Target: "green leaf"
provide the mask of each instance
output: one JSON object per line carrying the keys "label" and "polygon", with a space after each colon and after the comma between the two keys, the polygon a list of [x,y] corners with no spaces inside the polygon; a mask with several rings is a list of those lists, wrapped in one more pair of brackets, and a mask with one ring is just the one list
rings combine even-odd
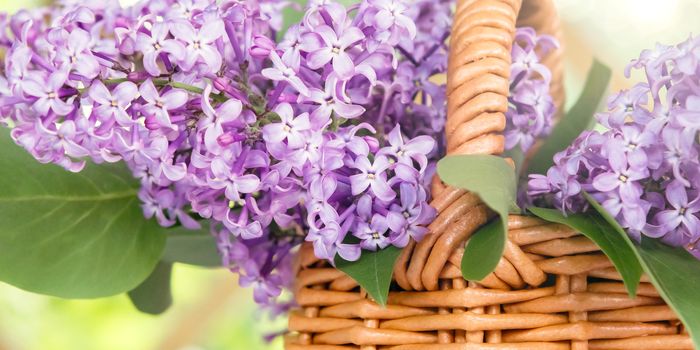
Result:
{"label": "green leaf", "polygon": [[[503,254],[507,232],[507,215],[512,210],[517,210],[516,199],[516,187],[517,181],[514,169],[501,157],[489,155],[459,155],[446,157],[438,162],[438,174],[444,182],[454,187],[465,189],[478,195],[485,204],[498,213],[501,219],[498,225],[484,229],[478,231],[470,240],[476,240],[475,244],[469,243],[465,248],[462,264],[464,277],[469,280],[476,281],[481,280],[494,270]],[[488,237],[488,235],[494,235],[499,237]]]}
{"label": "green leaf", "polygon": [[166,231],[167,235],[167,239],[162,259],[163,261],[173,263],[182,263],[192,265],[207,267],[222,267],[222,262],[217,247],[215,238],[209,233],[208,224],[204,223],[204,228],[200,230],[189,230],[183,227],[174,228]]}
{"label": "green leaf", "polygon": [[689,332],[696,349],[700,349],[700,293],[700,261],[694,257],[683,248],[669,246],[657,240],[643,236],[641,244],[638,249],[645,271],[661,296],[677,314]]}
{"label": "green leaf", "polygon": [[599,213],[573,214],[565,216],[558,210],[532,207],[528,208],[533,214],[547,221],[566,225],[580,232],[598,245],[611,260],[621,275],[630,296],[634,298],[641,278],[642,268],[636,255],[634,246],[625,233],[621,235],[615,232],[617,230],[609,224]]}
{"label": "green leaf", "polygon": [[172,264],[165,262],[159,262],[151,275],[136,288],[127,293],[132,303],[139,311],[154,315],[163,314],[172,304],[171,282]]}
{"label": "green leaf", "polygon": [[632,243],[625,231],[607,211],[593,198],[588,193],[583,194],[595,210],[622,236],[632,245],[642,267],[661,296],[676,313],[688,330],[690,334],[696,349],[700,349],[700,303],[697,292],[700,288],[700,262],[684,249],[666,245],[659,241],[642,235],[641,245]]}
{"label": "green leaf", "polygon": [[520,147],[515,147],[515,148],[505,151],[503,154],[504,157],[512,159],[515,165],[515,172],[518,177],[520,175],[525,161],[525,155]]}
{"label": "green leaf", "polygon": [[388,247],[375,252],[363,251],[361,257],[356,261],[350,262],[336,256],[335,261],[336,267],[352,278],[380,305],[385,306],[387,302],[389,290],[391,283],[394,266],[402,250],[393,246]]}
{"label": "green leaf", "polygon": [[630,239],[625,229],[621,227],[619,223],[611,216],[605,208],[599,203],[588,193],[584,191],[583,194],[584,197],[591,206],[611,227],[617,233],[624,238],[628,245],[632,247],[636,247],[635,243]]}
{"label": "green leaf", "polygon": [[144,219],[137,195],[139,184],[124,165],[88,165],[83,172],[75,174],[53,165],[42,165],[11,141],[8,129],[0,129],[0,280],[29,291],[67,298],[95,298],[119,294],[134,288],[150,274],[159,260],[165,243],[165,236],[155,221]]}
{"label": "green leaf", "polygon": [[302,20],[304,12],[302,11],[305,7],[306,1],[300,0],[293,0],[290,6],[284,8],[283,13],[283,25],[281,30],[278,35],[277,39],[278,41],[282,39],[290,26],[298,23]]}
{"label": "green leaf", "polygon": [[480,281],[492,272],[499,262],[502,254],[494,254],[493,251],[499,247],[505,247],[505,242],[506,234],[504,234],[502,220],[500,217],[492,221],[474,233],[467,243],[461,264],[462,273],[465,279],[472,281]]}
{"label": "green leaf", "polygon": [[537,173],[538,174],[544,174],[553,164],[553,159],[554,155],[568,147],[580,134],[591,126],[594,115],[606,91],[611,75],[611,71],[608,67],[596,60],[589,71],[585,86],[578,100],[565,116],[554,128],[551,134],[544,142],[537,152],[528,163],[527,174]]}

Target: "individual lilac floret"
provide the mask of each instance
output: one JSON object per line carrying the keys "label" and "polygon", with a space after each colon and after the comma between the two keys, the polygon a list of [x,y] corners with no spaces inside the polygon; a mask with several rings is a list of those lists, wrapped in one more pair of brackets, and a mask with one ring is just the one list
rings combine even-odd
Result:
{"label": "individual lilac floret", "polygon": [[700,259],[700,203],[698,187],[700,180],[700,146],[697,142],[700,93],[696,83],[700,66],[697,56],[700,51],[700,41],[692,37],[675,47],[659,45],[653,50],[646,50],[628,66],[627,74],[633,69],[644,69],[647,80],[610,97],[607,112],[598,115],[597,119],[608,130],[603,132],[594,131],[584,132],[570,147],[554,156],[554,166],[548,170],[547,175],[531,175],[528,194],[535,203],[553,205],[568,213],[584,211],[588,208],[582,192],[588,192],[622,225],[633,238],[639,240],[642,235],[661,239],[668,244],[684,247]]}
{"label": "individual lilac floret", "polygon": [[170,27],[173,23],[154,22],[151,27],[150,35],[143,32],[139,32],[135,41],[137,50],[143,54],[143,62],[145,70],[152,76],[158,76],[164,71],[158,64],[159,60],[169,64],[172,62],[168,58],[170,55],[178,61],[183,60],[185,55],[185,48],[183,43],[177,40],[168,38]]}

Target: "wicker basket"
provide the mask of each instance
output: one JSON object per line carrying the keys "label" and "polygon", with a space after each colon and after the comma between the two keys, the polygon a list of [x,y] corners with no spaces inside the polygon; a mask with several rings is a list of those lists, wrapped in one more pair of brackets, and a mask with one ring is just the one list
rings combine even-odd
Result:
{"label": "wicker basket", "polygon": [[[464,243],[474,231],[493,216],[475,195],[440,184],[439,180],[434,182],[432,204],[440,214],[429,227],[431,233],[420,243],[411,242],[398,260],[387,308],[378,306],[345,274],[316,259],[310,246],[301,248],[296,293],[296,299],[301,308],[290,316],[286,349],[291,350],[389,350],[574,349],[693,349],[682,324],[644,276],[636,299],[628,298],[618,272],[596,245],[583,236],[562,225],[547,223],[530,217],[511,215],[508,220],[509,236],[504,257],[494,272],[478,283],[464,281],[459,270]],[[521,11],[521,0],[459,0],[452,33],[448,80],[448,119],[446,126],[449,154],[500,154],[505,144],[501,132],[504,127],[509,83],[510,49],[516,24],[533,27],[540,33],[558,34],[559,22],[551,0],[526,1]],[[555,52],[545,61],[553,71],[552,93],[558,103],[563,101],[561,53]]]}

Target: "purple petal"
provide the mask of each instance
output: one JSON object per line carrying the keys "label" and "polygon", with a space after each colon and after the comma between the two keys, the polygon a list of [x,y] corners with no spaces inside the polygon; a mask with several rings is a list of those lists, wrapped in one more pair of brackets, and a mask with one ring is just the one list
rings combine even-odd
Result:
{"label": "purple petal", "polygon": [[64,85],[68,78],[68,71],[64,69],[59,69],[50,75],[47,83],[47,87],[52,91],[56,91]]}
{"label": "purple petal", "polygon": [[612,191],[619,186],[620,181],[615,173],[604,173],[595,177],[592,184],[595,189],[599,191],[606,192]]}
{"label": "purple petal", "polygon": [[654,216],[654,221],[658,222],[666,231],[673,230],[677,228],[682,222],[682,218],[676,210],[665,210],[658,213]]}
{"label": "purple petal", "polygon": [[291,105],[287,103],[281,103],[276,107],[274,111],[280,116],[282,122],[287,122],[292,120],[293,118],[294,113],[293,109]]}
{"label": "purple petal", "polygon": [[627,160],[626,156],[624,152],[624,148],[619,144],[609,144],[609,147],[605,147],[608,152],[608,158],[610,165],[613,170],[619,171],[623,170],[627,168]]}
{"label": "purple petal", "polygon": [[169,25],[163,22],[155,22],[157,23],[153,23],[151,30],[151,37],[157,41],[161,41],[165,39],[169,32]]}
{"label": "purple petal", "polygon": [[202,40],[207,43],[211,43],[222,36],[224,32],[224,25],[223,21],[219,20],[216,20],[207,22],[201,27],[199,31],[199,35]]}
{"label": "purple petal", "polygon": [[312,69],[319,69],[325,65],[333,59],[332,48],[328,47],[325,47],[318,50],[312,52],[308,54],[307,59],[307,65]]}
{"label": "purple petal", "polygon": [[419,171],[411,166],[402,163],[398,163],[394,169],[397,177],[402,180],[411,183],[416,183],[420,177]]}
{"label": "purple petal", "polygon": [[252,193],[258,190],[260,184],[260,180],[257,176],[252,174],[244,175],[236,178],[235,183],[237,185],[238,189],[241,193]]}
{"label": "purple petal", "polygon": [[175,38],[179,39],[185,42],[192,42],[196,37],[196,33],[194,28],[190,22],[185,20],[178,20],[170,29],[170,30]]}
{"label": "purple petal", "polygon": [[349,27],[343,34],[339,42],[340,46],[344,49],[352,45],[366,37],[364,34],[358,27]]}
{"label": "purple petal", "polygon": [[173,126],[171,119],[170,121],[170,116],[168,112],[164,110],[160,109],[152,109],[152,115],[159,126],[168,128],[172,128]]}
{"label": "purple petal", "polygon": [[401,203],[403,204],[404,208],[408,209],[414,207],[417,203],[417,194],[416,187],[406,183],[400,184],[400,189]]}
{"label": "purple petal", "polygon": [[390,211],[387,216],[387,224],[390,229],[395,232],[399,232],[403,231],[407,224],[405,217],[400,212]]}
{"label": "purple petal", "polygon": [[262,75],[267,78],[276,81],[285,80],[286,78],[280,70],[275,68],[266,68],[261,71]]}
{"label": "purple petal", "polygon": [[371,183],[368,178],[366,174],[360,174],[354,175],[349,177],[351,183],[352,193],[354,195],[358,195],[366,191],[368,187],[369,187]]}
{"label": "purple petal", "polygon": [[263,138],[266,142],[271,143],[279,143],[283,141],[286,137],[286,133],[284,130],[284,124],[280,123],[275,123],[273,124],[269,124],[263,127]]}
{"label": "purple petal", "polygon": [[360,105],[348,104],[336,100],[333,106],[333,110],[340,116],[344,118],[351,119],[356,118],[360,116],[366,111],[365,108]]}
{"label": "purple petal", "polygon": [[79,59],[80,64],[75,67],[76,71],[81,75],[88,78],[92,78],[96,77],[99,73],[100,69],[100,64],[94,56],[90,55],[82,55]]}
{"label": "purple petal", "polygon": [[162,43],[162,50],[172,55],[176,60],[180,61],[186,58],[186,49],[183,44],[176,40],[167,40]]}
{"label": "purple petal", "polygon": [[646,214],[644,210],[639,206],[623,206],[622,212],[626,222],[631,225],[630,228],[637,230],[642,230],[646,223]]}
{"label": "purple petal", "polygon": [[412,154],[417,153],[427,155],[431,153],[436,147],[436,143],[434,139],[428,136],[423,135],[414,138],[409,141],[406,146],[407,150],[410,150]]}
{"label": "purple petal", "polygon": [[139,93],[138,88],[133,82],[123,82],[116,87],[113,92],[113,96],[122,106],[126,106],[131,102],[137,97]]}
{"label": "purple petal", "polygon": [[361,254],[361,249],[359,245],[349,244],[336,244],[337,248],[337,252],[344,260],[349,261],[356,261],[360,258]]}
{"label": "purple petal", "polygon": [[189,96],[187,92],[183,90],[177,89],[173,89],[164,94],[162,97],[164,103],[164,107],[168,110],[171,110],[179,108],[183,106],[187,103]]}
{"label": "purple petal", "polygon": [[308,88],[299,77],[294,76],[288,79],[289,83],[301,94],[307,97],[309,89]]}
{"label": "purple petal", "polygon": [[314,32],[319,35],[329,49],[338,42],[338,37],[334,30],[330,26],[325,25],[314,28]]}
{"label": "purple petal", "polygon": [[354,64],[352,60],[348,54],[341,50],[333,59],[333,65],[334,71],[338,74],[339,78],[344,80],[352,77],[354,73]]}
{"label": "purple petal", "polygon": [[619,189],[620,196],[622,200],[626,204],[634,203],[638,204],[640,198],[643,192],[641,185],[637,183],[629,182],[620,184]]}
{"label": "purple petal", "polygon": [[124,109],[120,108],[115,108],[114,111],[115,119],[119,125],[124,126],[131,126],[134,122],[131,116]]}
{"label": "purple petal", "polygon": [[89,92],[89,96],[96,102],[103,105],[108,105],[111,103],[112,95],[104,84],[100,81],[95,81],[90,88]]}
{"label": "purple petal", "polygon": [[219,158],[215,158],[211,163],[211,168],[212,174],[216,177],[220,179],[228,179],[230,176],[230,167],[223,159]]}
{"label": "purple petal", "polygon": [[319,49],[324,46],[323,39],[318,34],[311,32],[304,34],[301,39],[300,47],[299,47],[301,51],[307,52],[311,52]]}
{"label": "purple petal", "polygon": [[666,197],[669,202],[674,208],[679,209],[685,207],[688,203],[688,199],[686,189],[682,183],[678,181],[672,181],[666,188]]}
{"label": "purple petal", "polygon": [[[371,182],[371,189],[375,196],[381,200],[386,201],[392,201],[396,196],[396,194],[387,183],[387,182],[380,179],[376,179]],[[353,190],[354,192],[354,187]]]}
{"label": "purple petal", "polygon": [[184,163],[180,163],[175,165],[163,164],[162,167],[163,173],[169,181],[179,181],[183,179],[186,175],[187,171],[187,167]]}
{"label": "purple petal", "polygon": [[230,122],[236,120],[240,116],[242,109],[242,104],[240,100],[232,99],[227,101],[217,108],[217,112],[219,116],[219,120],[223,123]]}
{"label": "purple petal", "polygon": [[25,80],[22,84],[22,88],[25,93],[30,96],[37,97],[43,97],[47,95],[46,91],[44,86],[39,83],[35,81],[30,79],[31,80]]}
{"label": "purple petal", "polygon": [[144,67],[147,72],[152,76],[158,76],[161,74],[161,70],[157,63],[158,55],[160,55],[156,52],[148,52],[144,54],[143,61]]}
{"label": "purple petal", "polygon": [[74,110],[74,106],[59,99],[54,99],[52,103],[51,104],[51,109],[57,114],[61,116],[64,116],[69,114]]}
{"label": "purple petal", "polygon": [[221,67],[222,63],[222,58],[218,50],[211,46],[207,45],[201,48],[200,54],[204,61],[211,71],[218,72]]}
{"label": "purple petal", "polygon": [[385,30],[390,28],[394,23],[394,15],[390,12],[386,10],[380,10],[376,15],[374,19],[375,19],[375,24],[376,24],[378,28]]}

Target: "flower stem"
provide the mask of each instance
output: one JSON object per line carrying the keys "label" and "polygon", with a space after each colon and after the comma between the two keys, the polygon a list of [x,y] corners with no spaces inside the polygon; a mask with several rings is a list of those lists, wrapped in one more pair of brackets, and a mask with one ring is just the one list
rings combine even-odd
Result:
{"label": "flower stem", "polygon": [[194,93],[198,94],[202,94],[204,91],[203,89],[198,87],[178,82],[170,82],[170,86],[188,91]]}
{"label": "flower stem", "polygon": [[129,81],[129,79],[127,78],[116,78],[112,79],[108,79],[103,81],[104,84],[107,85],[111,85],[118,84]]}
{"label": "flower stem", "polygon": [[386,87],[384,93],[385,93],[382,102],[377,120],[377,124],[376,126],[379,135],[384,136],[385,132],[384,128],[385,120],[384,120],[387,113],[387,109],[391,98],[394,92],[392,87]]}
{"label": "flower stem", "polygon": [[[168,79],[164,79],[153,79],[152,81],[154,85],[163,87],[164,86],[169,86],[180,89],[193,93],[202,95],[204,91],[202,88],[180,82],[172,81]],[[129,78],[113,78],[101,81],[106,85],[113,85],[120,84],[124,82],[131,81]],[[218,95],[211,95],[212,99],[218,102],[224,102],[229,99],[225,96],[220,94]],[[133,82],[138,84],[143,83],[146,79],[142,79]],[[87,88],[78,89],[78,92],[82,94]]]}

